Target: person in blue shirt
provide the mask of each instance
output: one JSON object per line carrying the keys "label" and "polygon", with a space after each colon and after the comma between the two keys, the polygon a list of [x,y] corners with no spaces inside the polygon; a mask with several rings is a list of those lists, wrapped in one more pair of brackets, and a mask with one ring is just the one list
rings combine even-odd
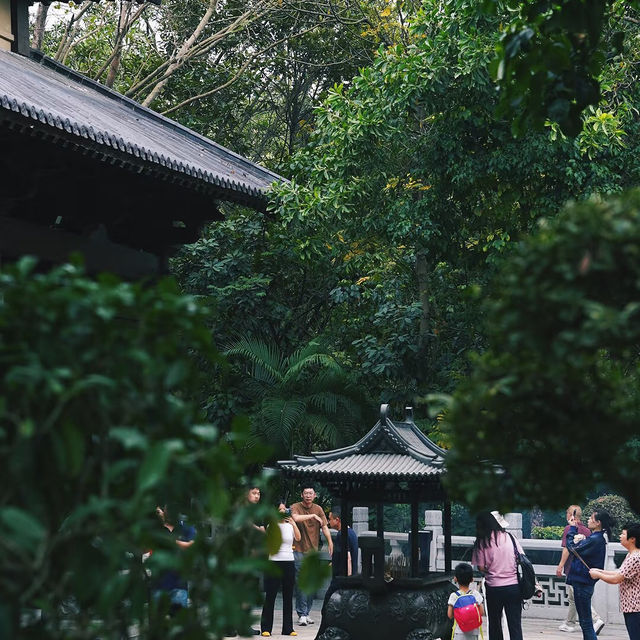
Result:
{"label": "person in blue shirt", "polygon": [[569,519],[570,528],[567,534],[567,547],[573,558],[566,580],[573,587],[575,604],[584,640],[596,640],[597,635],[594,629],[591,612],[591,601],[594,590],[595,580],[588,574],[591,568],[603,569],[606,555],[606,544],[611,535],[611,529],[613,521],[610,515],[604,510],[599,510],[591,514],[587,523],[591,535],[586,537],[578,532],[577,522],[573,516]]}
{"label": "person in blue shirt", "polygon": [[[168,595],[170,607],[169,611],[171,615],[188,606],[188,582],[175,570],[171,569],[162,571],[159,576],[152,581],[152,595],[155,600],[160,599],[164,593]],[[163,505],[156,508],[156,513],[166,534],[170,536],[178,549],[186,549],[194,544],[196,533],[195,528],[180,520],[174,520],[168,505]]]}
{"label": "person in blue shirt", "polygon": [[[329,528],[338,531],[334,545],[334,552],[332,556],[332,572],[334,577],[338,575],[344,575],[343,571],[342,546],[342,532],[341,511],[340,507],[333,507],[328,516],[328,522]],[[348,548],[347,567],[347,575],[351,575],[357,573],[358,565],[358,539],[356,533],[351,527],[347,527]]]}

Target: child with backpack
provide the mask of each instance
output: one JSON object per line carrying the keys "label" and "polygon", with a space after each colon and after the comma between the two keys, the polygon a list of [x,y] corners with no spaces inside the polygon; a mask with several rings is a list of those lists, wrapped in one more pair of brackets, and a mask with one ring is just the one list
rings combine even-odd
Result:
{"label": "child with backpack", "polygon": [[475,589],[471,589],[470,585],[473,580],[473,569],[469,563],[460,563],[455,567],[454,576],[459,589],[451,594],[448,601],[448,618],[454,620],[452,640],[475,640],[482,631],[482,616],[484,615],[483,598],[480,592]]}

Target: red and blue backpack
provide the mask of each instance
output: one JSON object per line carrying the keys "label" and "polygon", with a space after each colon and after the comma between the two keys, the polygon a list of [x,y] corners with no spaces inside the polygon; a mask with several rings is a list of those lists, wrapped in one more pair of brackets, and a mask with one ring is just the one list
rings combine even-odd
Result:
{"label": "red and blue backpack", "polygon": [[453,606],[454,622],[454,633],[456,624],[463,632],[472,631],[482,626],[482,619],[479,607],[474,595],[469,592],[463,594],[459,591],[455,591],[458,597]]}

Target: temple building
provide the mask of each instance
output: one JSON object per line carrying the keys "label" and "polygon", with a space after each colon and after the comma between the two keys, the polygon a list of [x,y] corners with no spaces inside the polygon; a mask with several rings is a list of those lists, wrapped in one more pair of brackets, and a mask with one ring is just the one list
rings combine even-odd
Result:
{"label": "temple building", "polygon": [[269,186],[283,178],[186,127],[74,71],[29,47],[28,0],[0,0],[0,235],[0,265],[28,254],[37,256],[44,267],[66,261],[72,253],[82,253],[88,272],[112,271],[130,280],[167,273],[168,259],[181,245],[197,240],[203,224],[222,218],[219,203],[230,202],[265,211]]}

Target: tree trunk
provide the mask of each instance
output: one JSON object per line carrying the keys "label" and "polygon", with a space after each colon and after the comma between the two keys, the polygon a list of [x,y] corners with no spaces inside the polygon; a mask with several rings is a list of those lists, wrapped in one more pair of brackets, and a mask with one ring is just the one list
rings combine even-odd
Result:
{"label": "tree trunk", "polygon": [[173,57],[173,61],[169,66],[162,79],[155,85],[147,96],[142,102],[142,106],[149,106],[158,96],[161,93],[168,82],[171,75],[184,64],[184,58],[197,41],[209,23],[215,12],[218,0],[210,0],[207,9],[193,32],[183,43]]}
{"label": "tree trunk", "polygon": [[115,46],[108,69],[107,76],[105,82],[105,86],[112,88],[120,65],[123,43],[123,36],[122,32],[125,28],[128,18],[128,9],[125,8],[125,3],[121,1],[120,10],[120,14],[118,31],[116,35],[116,41]]}
{"label": "tree trunk", "polygon": [[416,275],[419,299],[422,307],[422,311],[420,319],[419,336],[419,346],[426,351],[431,335],[431,313],[429,295],[429,265],[426,250],[418,250],[416,254]]}
{"label": "tree trunk", "polygon": [[50,5],[41,2],[38,6],[35,22],[33,36],[32,47],[38,50],[42,49],[46,20]]}
{"label": "tree trunk", "polygon": [[537,507],[533,507],[530,511],[530,518],[531,528],[536,527],[540,527],[544,526],[544,517],[542,511]]}

